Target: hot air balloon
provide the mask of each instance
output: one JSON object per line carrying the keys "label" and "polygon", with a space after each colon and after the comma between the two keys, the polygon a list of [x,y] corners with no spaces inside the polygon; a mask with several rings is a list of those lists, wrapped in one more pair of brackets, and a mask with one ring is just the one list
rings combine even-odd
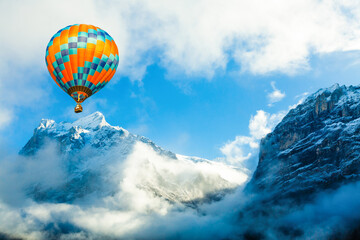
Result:
{"label": "hot air balloon", "polygon": [[46,50],[46,56],[45,58],[48,70],[51,76],[60,88],[68,94],[75,100],[77,104],[75,108],[76,113],[82,112],[82,108],[81,103],[89,97],[99,91],[108,83],[115,73],[119,60],[118,49],[113,39],[108,33],[101,29],[92,25],[80,24],[74,24],[66,27],[60,30],[51,38]]}

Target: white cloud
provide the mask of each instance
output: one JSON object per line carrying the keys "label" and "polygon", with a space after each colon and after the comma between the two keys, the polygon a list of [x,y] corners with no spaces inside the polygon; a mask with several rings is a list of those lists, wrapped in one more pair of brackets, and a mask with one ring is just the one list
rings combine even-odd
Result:
{"label": "white cloud", "polygon": [[31,62],[44,65],[44,50],[49,39],[58,29],[66,25],[81,22],[86,22],[101,26],[114,36],[119,47],[121,62],[119,70],[124,74],[140,80],[146,72],[146,66],[153,63],[158,57],[164,66],[171,72],[190,75],[195,74],[207,77],[211,77],[217,69],[225,69],[228,62],[232,57],[245,70],[260,74],[275,71],[293,73],[308,66],[308,57],[310,53],[326,53],[334,51],[360,50],[359,29],[360,5],[355,2],[320,2],[308,0],[284,1],[286,0],[268,1],[258,0],[249,2],[243,1],[173,1],[112,1],[105,5],[94,1],[65,1],[62,5],[55,1],[43,1],[35,2],[1,2],[1,16],[8,21],[2,21],[2,28],[7,34],[2,35],[1,41],[6,47],[2,53],[2,59],[16,63],[20,62],[27,65]]}
{"label": "white cloud", "polygon": [[260,139],[267,135],[276,125],[276,124],[280,122],[285,115],[285,112],[282,111],[278,113],[274,114],[270,114],[262,110],[258,110],[255,116],[251,116],[251,118],[249,124],[250,135],[254,138],[256,139]]}
{"label": "white cloud", "polygon": [[285,93],[280,91],[280,90],[276,88],[275,83],[274,81],[271,82],[271,86],[273,90],[273,91],[267,95],[269,102],[268,106],[272,106],[272,104],[280,101],[285,97]]}
{"label": "white cloud", "polygon": [[39,187],[44,187],[49,188],[58,186],[63,183],[65,177],[64,172],[64,163],[59,156],[56,148],[56,144],[50,142],[44,149],[40,150],[36,156],[29,158],[17,155],[11,156],[3,152],[0,161],[2,167],[0,170],[0,202],[9,203],[13,205],[20,205],[24,203],[25,195],[24,190],[25,188],[34,184],[40,183]]}
{"label": "white cloud", "polygon": [[4,128],[11,123],[12,118],[13,120],[14,115],[13,111],[9,109],[5,108],[0,105],[0,130]]}
{"label": "white cloud", "polygon": [[[2,37],[2,42],[8,47],[2,54],[26,64],[30,61],[43,62],[44,49],[51,35],[63,26],[77,22],[87,22],[101,26],[113,35],[118,44],[122,61],[120,71],[126,75],[132,75],[134,79],[141,79],[146,70],[146,66],[153,63],[156,58],[153,53],[159,54],[161,62],[172,71],[211,77],[217,68],[224,69],[231,57],[246,70],[256,73],[264,73],[275,71],[290,73],[308,67],[307,58],[311,52],[316,53],[359,49],[359,28],[360,6],[354,2],[318,2],[309,0],[303,1],[266,1],[258,0],[250,2],[238,1],[162,1],[112,1],[105,5],[92,1],[71,1],[60,4],[55,1],[43,1],[32,3],[25,1],[20,3],[2,2],[2,17],[9,21],[3,21],[2,27],[12,38]],[[70,2],[72,7],[68,7]]]}
{"label": "white cloud", "polygon": [[269,133],[270,133],[275,126],[282,120],[286,113],[283,111],[273,114],[268,113],[262,110],[258,110],[255,116],[251,116],[249,123],[249,136],[236,136],[235,140],[227,143],[220,148],[221,152],[225,155],[225,160],[233,164],[241,164],[252,170],[255,166],[253,162],[248,163],[250,158],[257,157],[256,153],[257,154],[259,146],[259,141]]}
{"label": "white cloud", "polygon": [[353,18],[338,9],[348,10],[359,9],[359,5],[346,6],[340,3],[331,2],[303,1],[258,1],[183,1],[179,2],[159,1],[148,2],[142,9],[147,12],[152,19],[149,23],[156,23],[156,29],[148,28],[152,30],[148,39],[154,40],[154,45],[159,46],[163,52],[162,61],[170,70],[175,69],[183,71],[188,74],[199,74],[211,77],[216,69],[225,69],[228,61],[232,58],[241,66],[243,70],[261,74],[276,71],[292,74],[299,70],[308,68],[308,58],[310,53],[319,53],[352,49],[359,49],[360,41],[353,37],[359,36],[359,25],[355,20],[358,15]]}
{"label": "white cloud", "polygon": [[253,137],[243,136],[236,136],[235,140],[226,144],[222,147],[221,148],[221,152],[227,157],[226,160],[232,164],[241,163],[253,156],[252,150],[258,148],[258,142]]}
{"label": "white cloud", "polygon": [[306,97],[310,94],[307,92],[305,92],[299,95],[295,96],[295,99],[298,99],[298,102],[296,104],[289,106],[289,110],[292,109],[296,108],[299,104],[301,104],[305,101]]}

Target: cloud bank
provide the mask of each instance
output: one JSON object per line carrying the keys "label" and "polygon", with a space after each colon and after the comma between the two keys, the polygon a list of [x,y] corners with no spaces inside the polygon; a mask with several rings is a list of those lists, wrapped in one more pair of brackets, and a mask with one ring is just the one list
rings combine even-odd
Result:
{"label": "cloud bank", "polygon": [[276,72],[287,74],[294,74],[310,68],[309,61],[311,55],[360,49],[360,4],[356,1],[322,1],[302,0],[288,1],[284,0],[226,1],[213,0],[185,1],[166,1],[162,0],[150,1],[137,0],[133,1],[116,0],[101,2],[88,0],[70,1],[41,0],[36,2],[26,1],[1,1],[0,6],[0,13],[3,19],[0,23],[3,33],[0,37],[0,43],[4,47],[0,54],[0,107],[4,110],[0,123],[3,128],[14,116],[14,112],[21,106],[41,106],[45,99],[51,101],[48,91],[48,74],[44,62],[45,48],[51,36],[60,28],[75,23],[88,23],[100,26],[113,36],[119,48],[120,56],[120,64],[115,80],[124,75],[135,81],[141,81],[149,65],[158,64],[167,70],[169,78],[179,76],[211,78],[219,72],[225,72],[231,61],[239,71],[254,74],[265,74]]}
{"label": "cloud bank", "polygon": [[[2,2],[1,9],[3,18],[8,20],[1,23],[6,34],[1,36],[1,40],[7,47],[2,54],[2,65],[13,60],[27,64],[31,61],[37,64],[43,61],[45,47],[51,36],[60,28],[68,24],[87,22],[101,26],[113,35],[117,42],[122,60],[120,68],[122,74],[133,75],[134,79],[140,79],[147,65],[159,60],[167,69],[184,74],[197,74],[210,77],[219,69],[224,69],[231,59],[235,60],[243,70],[258,74],[274,71],[293,73],[300,69],[307,68],[309,55],[313,53],[318,54],[338,51],[359,50],[360,46],[359,34],[360,5],[355,1],[287,1],[283,0],[269,1],[258,0],[250,2],[238,1],[165,1],[146,1],[138,0],[133,2],[123,1],[112,1],[104,4],[93,1],[73,1],[69,2],[45,1],[15,3],[11,2]],[[136,68],[138,73],[133,72]]]}
{"label": "cloud bank", "polygon": [[[247,173],[240,169],[198,158],[194,159],[179,155],[177,159],[155,152],[152,147],[141,142],[136,143],[128,154],[123,154],[129,151],[122,146],[99,154],[100,150],[85,148],[72,157],[60,154],[58,146],[54,143],[50,142],[34,156],[11,156],[4,154],[5,158],[0,159],[1,166],[0,173],[0,235],[29,239],[101,239],[105,238],[148,239],[191,238],[195,235],[197,239],[222,238],[230,234],[235,226],[231,223],[236,216],[234,210],[241,206],[238,198],[241,194],[241,186],[248,178]],[[66,196],[76,195],[79,193],[86,193],[69,201],[62,200]],[[88,177],[82,178],[83,174]]]}
{"label": "cloud bank", "polygon": [[[179,162],[171,161],[157,154],[143,144],[137,144],[125,160],[120,152],[113,152],[104,158],[95,157],[86,162],[89,168],[103,169],[108,173],[102,176],[119,189],[110,195],[92,194],[72,202],[63,203],[54,201],[36,202],[28,196],[28,187],[35,184],[48,188],[58,188],[66,180],[66,166],[58,154],[56,145],[50,144],[33,157],[9,156],[0,160],[2,166],[0,173],[0,238],[13,237],[28,239],[176,239],[250,239],[255,236],[255,239],[327,239],[332,236],[339,240],[353,228],[360,226],[360,214],[355,211],[359,206],[360,199],[359,190],[360,183],[350,184],[333,191],[323,192],[314,197],[314,201],[303,206],[297,206],[292,204],[263,209],[264,204],[256,204],[260,196],[256,197],[243,193],[241,186],[218,201],[200,204],[196,207],[186,207],[180,203],[172,202],[143,190],[144,182],[156,181],[156,185],[179,191],[198,190],[195,195],[214,187],[206,177],[221,172],[233,182],[242,181],[241,176],[222,165],[211,166],[207,163],[183,165]],[[185,181],[198,173],[199,167],[204,174],[192,187]],[[264,210],[267,214],[255,215],[251,213]],[[174,183],[180,184],[177,186],[168,186]],[[165,182],[161,177],[169,178]],[[145,175],[144,171],[153,172]],[[157,171],[160,176],[153,176]]]}

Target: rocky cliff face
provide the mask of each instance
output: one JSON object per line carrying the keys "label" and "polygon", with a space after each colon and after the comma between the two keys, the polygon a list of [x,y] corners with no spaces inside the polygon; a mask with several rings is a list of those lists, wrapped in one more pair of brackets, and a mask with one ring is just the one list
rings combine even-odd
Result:
{"label": "rocky cliff face", "polygon": [[352,182],[360,179],[360,87],[335,85],[327,89],[321,89],[306,99],[303,103],[292,109],[276,127],[273,132],[267,135],[261,142],[258,167],[246,189],[259,193],[271,193],[272,199],[282,199],[288,197],[301,201],[311,198],[312,193],[326,189],[334,189],[346,183]]}

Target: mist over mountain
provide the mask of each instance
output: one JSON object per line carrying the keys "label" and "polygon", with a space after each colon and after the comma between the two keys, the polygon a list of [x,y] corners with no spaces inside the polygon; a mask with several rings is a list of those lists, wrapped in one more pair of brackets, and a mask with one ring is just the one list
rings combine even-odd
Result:
{"label": "mist over mountain", "polygon": [[[8,185],[0,186],[0,192],[11,192],[11,195],[0,198],[4,204],[4,212],[8,214],[6,206],[19,206],[19,212],[15,212],[20,223],[29,220],[35,223],[34,226],[24,223],[36,237],[29,236],[24,232],[11,230],[0,222],[0,230],[17,237],[34,238],[68,238],[110,237],[167,238],[177,233],[174,231],[153,233],[147,237],[146,230],[154,225],[168,225],[168,220],[181,228],[177,221],[188,218],[193,219],[205,214],[204,220],[209,221],[209,216],[202,208],[221,201],[228,195],[233,195],[248,179],[249,171],[244,168],[231,166],[201,158],[179,155],[163,149],[147,138],[133,134],[122,128],[109,125],[99,111],[71,123],[64,122],[58,123],[48,119],[43,119],[35,130],[33,135],[17,157],[8,161],[9,168],[1,176],[2,180],[19,178],[14,189],[8,189]],[[187,220],[183,228],[190,228],[193,220]],[[161,218],[155,224],[151,221],[157,218]],[[219,218],[214,212],[214,218]],[[18,196],[16,200],[11,196]],[[137,232],[142,225],[141,231]]]}
{"label": "mist over mountain", "polygon": [[360,87],[335,85],[329,88],[319,90],[289,112],[270,134],[261,140],[258,166],[250,179],[251,174],[247,169],[205,159],[180,155],[163,149],[147,138],[133,134],[120,127],[114,127],[107,123],[103,114],[97,112],[71,123],[43,119],[35,130],[33,135],[17,156],[5,156],[0,171],[0,217],[0,239],[14,238],[35,239],[359,239],[360,225],[360,168]]}

